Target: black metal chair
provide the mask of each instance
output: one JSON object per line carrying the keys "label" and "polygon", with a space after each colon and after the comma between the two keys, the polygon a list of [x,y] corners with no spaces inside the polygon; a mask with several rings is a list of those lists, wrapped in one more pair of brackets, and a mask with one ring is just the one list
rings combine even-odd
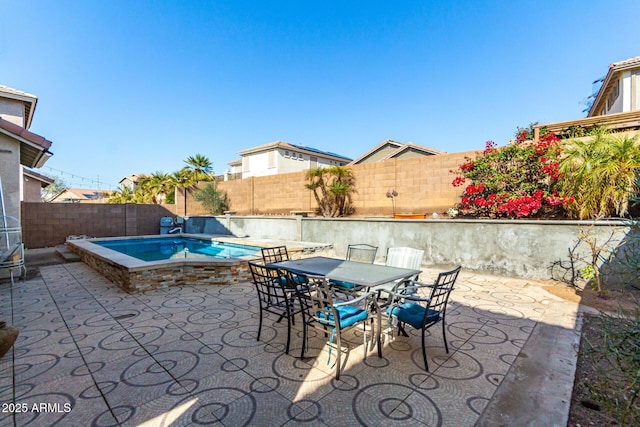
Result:
{"label": "black metal chair", "polygon": [[[380,327],[376,328],[374,321],[374,314],[377,319],[377,324],[380,325],[381,314],[376,305],[375,293],[371,292],[347,301],[339,301],[334,293],[333,287],[326,277],[307,275],[305,287],[301,285],[299,295],[300,303],[303,308],[303,320],[304,324],[302,358],[307,344],[307,332],[309,327],[320,331],[329,336],[329,354],[327,363],[330,363],[331,354],[334,340],[337,353],[336,370],[335,378],[339,379],[341,370],[342,352],[342,333],[347,330],[361,323],[363,327],[364,353],[366,359],[368,335],[366,324],[370,323],[372,332],[376,334],[376,343],[378,347],[378,357],[382,357],[380,333]],[[291,284],[296,283],[289,272],[288,277]]]}
{"label": "black metal chair", "polygon": [[262,248],[261,250],[263,261],[266,264],[284,261],[289,261],[289,255],[286,246],[278,246],[276,247],[266,248]]}
{"label": "black metal chair", "polygon": [[259,300],[260,317],[258,329],[257,340],[260,340],[262,326],[263,322],[264,312],[268,312],[279,316],[276,323],[280,323],[284,317],[287,321],[287,339],[285,352],[289,354],[291,331],[291,327],[294,323],[294,316],[301,312],[302,307],[298,303],[297,290],[288,286],[288,281],[283,279],[284,273],[276,268],[272,268],[251,262],[248,262],[252,276],[253,282],[256,288]]}
{"label": "black metal chair", "polygon": [[[422,351],[425,370],[429,371],[427,360],[425,341],[425,331],[438,323],[442,323],[442,333],[446,352],[449,353],[446,335],[446,324],[445,319],[448,300],[461,268],[460,265],[452,270],[440,273],[433,284],[423,284],[415,281],[412,286],[400,287],[394,292],[389,292],[392,303],[386,310],[388,325],[398,325],[398,335],[408,336],[404,328],[409,325],[416,329],[421,331],[422,339]],[[424,296],[428,292],[428,296]]]}

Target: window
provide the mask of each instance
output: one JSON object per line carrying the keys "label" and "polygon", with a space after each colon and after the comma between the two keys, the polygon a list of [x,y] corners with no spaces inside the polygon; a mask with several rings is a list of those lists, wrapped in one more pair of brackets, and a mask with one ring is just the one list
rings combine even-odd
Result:
{"label": "window", "polygon": [[607,100],[607,110],[611,110],[613,106],[619,95],[620,85],[620,80],[618,80],[612,90]]}
{"label": "window", "polygon": [[276,167],[275,162],[275,151],[269,151],[268,154],[268,168],[274,168]]}
{"label": "window", "polygon": [[309,165],[310,169],[314,169],[318,167],[318,161],[317,157],[311,156],[309,159]]}
{"label": "window", "polygon": [[284,153],[284,157],[287,158],[291,157],[290,156],[290,154],[288,150],[287,149]]}

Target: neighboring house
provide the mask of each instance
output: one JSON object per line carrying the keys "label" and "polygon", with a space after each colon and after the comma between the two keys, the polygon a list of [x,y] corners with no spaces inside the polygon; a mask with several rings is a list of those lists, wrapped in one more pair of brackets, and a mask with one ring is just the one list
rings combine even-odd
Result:
{"label": "neighboring house", "polygon": [[134,174],[127,176],[123,178],[119,181],[119,185],[123,188],[127,188],[133,192],[136,190],[136,187],[141,180],[150,176],[151,175],[145,174],[140,174],[134,173]]}
{"label": "neighboring house", "polygon": [[561,135],[568,135],[575,134],[576,129],[587,129],[593,126],[605,126],[611,130],[619,132],[637,132],[640,128],[640,57],[636,57],[610,64],[609,69],[605,77],[595,82],[603,81],[601,85],[591,97],[593,101],[588,110],[588,114],[586,118],[550,123],[533,125],[534,141],[538,141],[541,129]]}
{"label": "neighboring house", "polygon": [[49,203],[107,203],[107,197],[110,192],[103,190],[88,189],[68,188],[63,191],[51,199]]}
{"label": "neighboring house", "polygon": [[588,117],[598,116],[635,111],[640,109],[640,56],[621,61],[610,64],[608,72],[602,81],[602,85],[598,91],[588,113]]}
{"label": "neighboring house", "polygon": [[446,154],[446,152],[416,144],[411,142],[403,143],[388,139],[373,147],[373,148],[349,163],[349,165],[353,165],[378,162],[390,159],[406,159],[427,156],[442,154]]}
{"label": "neighboring house", "polygon": [[22,166],[33,168],[39,168],[53,155],[49,150],[52,144],[49,140],[28,130],[31,125],[37,102],[37,97],[31,94],[0,85],[0,177],[2,181],[2,191],[6,214],[20,219],[20,201],[22,197],[21,189],[24,177],[21,172]]}
{"label": "neighboring house", "polygon": [[54,183],[54,179],[40,174],[24,167],[21,170],[22,177],[21,181],[22,185],[21,196],[21,201],[34,203],[38,202],[42,202],[42,189]]}
{"label": "neighboring house", "polygon": [[349,163],[351,159],[337,154],[319,150],[315,148],[292,144],[281,141],[271,142],[271,143],[244,150],[237,153],[242,159],[227,163],[232,167],[231,174],[241,174],[242,178],[271,175],[294,172],[322,167],[328,167],[336,165],[343,166]]}

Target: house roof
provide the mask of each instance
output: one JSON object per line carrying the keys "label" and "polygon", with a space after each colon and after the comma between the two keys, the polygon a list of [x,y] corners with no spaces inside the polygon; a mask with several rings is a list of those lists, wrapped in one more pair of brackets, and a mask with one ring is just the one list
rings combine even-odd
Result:
{"label": "house roof", "polygon": [[413,151],[425,155],[430,155],[445,154],[447,152],[416,144],[411,142],[403,143],[389,139],[383,141],[351,162],[350,165],[365,163],[369,160],[371,162],[383,161],[389,159],[398,157],[409,151]]}
{"label": "house roof", "polygon": [[47,150],[52,146],[52,142],[39,135],[35,134],[20,126],[6,120],[0,118],[0,132],[20,142],[20,163],[25,166],[33,168],[41,167],[53,154]]}
{"label": "house roof", "polygon": [[274,148],[280,148],[288,150],[295,150],[300,151],[306,154],[328,158],[348,162],[352,160],[349,158],[335,153],[324,151],[311,147],[293,144],[282,141],[275,141],[270,143],[254,147],[237,152],[237,154],[241,156],[270,150]]}
{"label": "house roof", "polygon": [[59,201],[88,201],[101,199],[105,197],[109,192],[108,191],[92,189],[68,188],[51,198],[50,202]]}
{"label": "house roof", "polygon": [[20,101],[23,103],[24,110],[25,126],[26,130],[30,127],[32,121],[36,106],[38,98],[34,95],[15,89],[2,85],[0,85],[0,96]]}
{"label": "house roof", "polygon": [[121,185],[124,181],[128,180],[134,183],[138,182],[142,179],[150,176],[149,174],[139,173],[136,173],[129,175],[122,178],[119,182]]}
{"label": "house roof", "polygon": [[23,174],[24,176],[34,180],[40,182],[42,188],[44,188],[54,183],[55,179],[46,176],[38,173],[32,170],[25,168],[23,168]]}
{"label": "house roof", "polygon": [[633,69],[640,68],[640,56],[613,63],[609,65],[609,69],[606,75],[595,99],[589,110],[587,117],[596,116],[606,101],[613,87],[613,83],[617,82],[618,76],[621,72]]}

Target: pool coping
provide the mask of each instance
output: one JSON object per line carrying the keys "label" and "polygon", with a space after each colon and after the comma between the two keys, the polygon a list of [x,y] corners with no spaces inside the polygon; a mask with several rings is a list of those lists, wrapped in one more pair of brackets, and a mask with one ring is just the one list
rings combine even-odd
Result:
{"label": "pool coping", "polygon": [[[109,237],[85,239],[71,240],[67,240],[67,246],[73,246],[92,253],[104,261],[112,263],[116,263],[133,271],[138,271],[165,267],[169,264],[174,265],[211,264],[228,265],[235,263],[239,260],[244,260],[248,261],[262,258],[258,255],[254,256],[244,256],[233,258],[217,258],[205,256],[195,256],[187,258],[174,258],[152,261],[145,261],[97,244],[92,242],[99,241],[122,240],[132,240],[166,238],[192,238],[230,243],[238,243],[238,239],[223,239],[216,236],[208,235],[190,234],[182,233],[184,234],[132,236],[122,237]],[[259,246],[254,244],[247,244],[247,241],[243,241],[242,245],[249,246]]]}
{"label": "pool coping", "polygon": [[[217,258],[205,256],[199,256],[152,261],[144,261],[94,243],[96,241],[138,239],[177,238],[192,238],[261,247],[274,247],[284,242],[261,239],[239,238],[228,236],[183,233],[169,235],[165,234],[155,235],[74,239],[67,240],[66,245],[71,251],[79,256],[80,260],[125,290],[135,292],[190,283],[225,285],[235,284],[240,280],[248,280],[249,274],[248,261],[261,260],[261,256],[244,256],[233,258]],[[326,254],[327,249],[334,250],[331,244],[298,243],[287,246],[293,258],[300,258],[310,253],[317,254],[318,250]]]}

